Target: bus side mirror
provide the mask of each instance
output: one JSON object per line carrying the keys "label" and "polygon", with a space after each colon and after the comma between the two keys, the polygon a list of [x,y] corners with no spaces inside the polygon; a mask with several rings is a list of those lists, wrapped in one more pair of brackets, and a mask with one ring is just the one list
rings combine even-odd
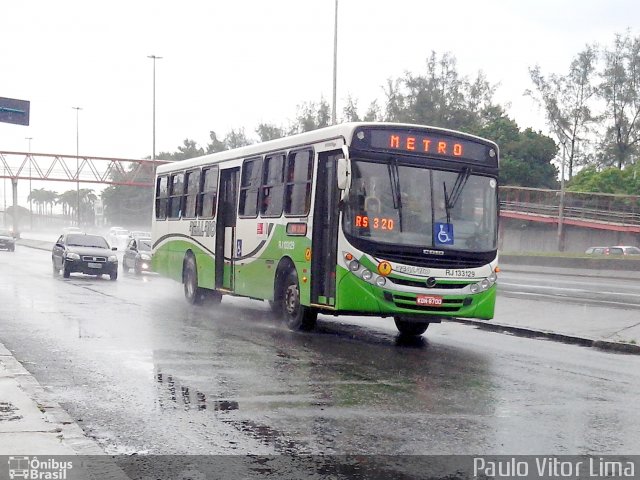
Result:
{"label": "bus side mirror", "polygon": [[348,150],[343,146],[343,158],[339,158],[337,161],[337,185],[338,189],[343,190],[347,190],[350,185],[350,175],[348,159]]}

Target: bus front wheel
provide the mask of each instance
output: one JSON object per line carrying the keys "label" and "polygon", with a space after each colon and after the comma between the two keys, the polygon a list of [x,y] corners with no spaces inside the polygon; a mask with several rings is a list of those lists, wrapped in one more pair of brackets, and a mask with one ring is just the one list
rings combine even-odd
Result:
{"label": "bus front wheel", "polygon": [[429,322],[415,322],[404,320],[400,317],[395,316],[394,319],[397,328],[401,335],[408,336],[419,336],[423,334],[427,329],[429,325]]}
{"label": "bus front wheel", "polygon": [[317,317],[317,312],[311,308],[301,305],[300,298],[300,291],[297,273],[293,271],[288,276],[285,282],[282,294],[282,311],[285,322],[289,329],[296,331],[299,330],[307,331],[313,329],[316,323]]}

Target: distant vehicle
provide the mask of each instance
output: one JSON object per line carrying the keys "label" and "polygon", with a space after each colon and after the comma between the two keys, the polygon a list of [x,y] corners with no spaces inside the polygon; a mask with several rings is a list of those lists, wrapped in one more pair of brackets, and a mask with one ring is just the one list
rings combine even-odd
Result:
{"label": "distant vehicle", "polygon": [[124,252],[122,263],[122,269],[125,274],[129,273],[130,269],[133,268],[135,273],[138,275],[151,270],[152,248],[152,244],[151,239],[141,238],[132,238],[129,242]]}
{"label": "distant vehicle", "polygon": [[640,248],[633,246],[611,246],[609,247],[592,247],[588,248],[585,252],[586,254],[595,255],[640,255]]}
{"label": "distant vehicle", "polygon": [[585,254],[594,255],[604,255],[608,254],[608,247],[591,247],[587,249],[586,248]]}
{"label": "distant vehicle", "polygon": [[61,235],[56,242],[52,251],[53,274],[57,277],[62,269],[64,278],[69,278],[71,273],[77,272],[95,276],[108,275],[112,281],[117,280],[118,270],[118,258],[114,252],[116,248],[111,248],[104,237],[96,235],[71,233]]}
{"label": "distant vehicle", "polygon": [[640,248],[633,246],[612,246],[608,248],[608,255],[640,255]]}
{"label": "distant vehicle", "polygon": [[110,245],[115,246],[119,248],[124,248],[128,242],[129,236],[129,231],[121,227],[112,227],[109,231],[107,235],[107,239]]}
{"label": "distant vehicle", "polygon": [[129,239],[146,238],[151,238],[151,232],[147,231],[130,231],[129,234]]}
{"label": "distant vehicle", "polygon": [[0,248],[11,252],[15,252],[15,238],[11,232],[7,230],[0,230]]}

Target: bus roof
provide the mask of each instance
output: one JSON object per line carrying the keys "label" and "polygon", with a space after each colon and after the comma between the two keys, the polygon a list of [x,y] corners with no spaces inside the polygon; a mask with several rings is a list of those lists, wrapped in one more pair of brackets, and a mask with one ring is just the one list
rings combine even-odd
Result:
{"label": "bus roof", "polygon": [[158,166],[157,175],[177,169],[183,170],[209,162],[214,163],[222,161],[249,157],[269,152],[289,149],[304,145],[341,138],[343,138],[348,145],[356,128],[361,127],[377,127],[422,128],[434,131],[454,133],[459,136],[480,141],[494,143],[486,139],[463,132],[444,128],[415,124],[380,122],[348,122],[281,138],[223,151],[183,160],[173,161]]}

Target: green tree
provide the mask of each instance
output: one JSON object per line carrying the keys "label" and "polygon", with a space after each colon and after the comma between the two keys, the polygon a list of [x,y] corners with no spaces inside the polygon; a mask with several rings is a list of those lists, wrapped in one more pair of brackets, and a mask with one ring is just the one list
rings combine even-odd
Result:
{"label": "green tree", "polygon": [[370,104],[368,109],[363,119],[364,121],[368,122],[381,121],[383,118],[380,107],[379,106],[377,100],[373,100]]}
{"label": "green tree", "polygon": [[[124,178],[135,169],[139,169],[136,175],[136,180],[141,183],[154,184],[156,165],[152,162],[146,162],[139,166],[132,163],[128,168],[128,172],[113,171],[110,179],[116,183],[104,189],[101,195],[104,211],[105,220],[110,223],[143,227],[150,226],[154,197],[154,188],[117,184],[120,182],[124,183]],[[182,147],[175,154],[167,153],[162,154],[165,158],[181,160],[190,147],[196,144],[186,140]]]}
{"label": "green tree", "polygon": [[32,189],[30,193],[27,198],[27,201],[36,204],[36,210],[37,214],[43,214],[43,208],[45,204],[46,200],[46,192],[44,188],[37,189]]}
{"label": "green tree", "polygon": [[238,148],[244,146],[251,145],[253,142],[247,138],[245,132],[244,127],[237,130],[233,129],[225,136],[224,143],[227,149],[233,149]]}
{"label": "green tree", "polygon": [[557,168],[551,163],[557,153],[558,149],[553,139],[529,128],[521,132],[515,121],[502,114],[480,130],[480,135],[496,142],[499,146],[501,156],[500,165],[500,183],[504,185],[521,186],[539,188],[557,188]]}
{"label": "green tree", "polygon": [[69,190],[57,195],[57,203],[61,204],[63,211],[63,215],[72,217],[75,215],[75,211],[77,207],[77,192],[74,190]]}
{"label": "green tree", "polygon": [[347,102],[343,110],[343,122],[356,122],[361,121],[357,111],[357,100],[354,100],[350,95],[347,99]]}
{"label": "green tree", "polygon": [[218,139],[215,131],[210,131],[210,141],[207,145],[206,152],[208,154],[224,151],[227,148],[224,142]]}
{"label": "green tree", "polygon": [[606,193],[628,195],[640,195],[640,164],[637,164],[621,170],[616,167],[608,167],[601,169],[595,166],[590,166],[581,170],[575,176],[567,186],[567,189],[572,191]]}
{"label": "green tree", "polygon": [[157,158],[159,159],[176,161],[188,159],[193,158],[204,155],[204,149],[197,146],[197,143],[193,140],[185,139],[182,146],[179,146],[177,152],[169,153],[171,152],[162,152],[158,153]]}
{"label": "green tree", "polygon": [[633,39],[627,31],[626,35],[617,35],[612,49],[604,51],[605,67],[602,77],[601,95],[606,104],[605,114],[608,121],[606,132],[601,148],[601,154],[600,158],[603,165],[614,165],[621,169],[632,162],[637,156],[640,143],[640,36]]}
{"label": "green tree", "polygon": [[385,93],[387,98],[385,121],[399,122],[430,125],[472,132],[478,132],[487,122],[487,114],[496,108],[493,99],[495,86],[490,85],[481,71],[473,80],[459,74],[455,57],[447,53],[439,57],[433,51],[426,64],[426,74],[416,75],[409,72],[401,79],[388,81]]}
{"label": "green tree", "polygon": [[281,138],[285,136],[285,132],[282,128],[271,124],[262,123],[258,125],[255,131],[258,136],[259,141],[263,142],[276,139]]}
{"label": "green tree", "polygon": [[587,151],[588,137],[592,127],[599,118],[592,113],[591,104],[595,98],[597,89],[593,82],[596,74],[597,56],[596,46],[587,46],[584,51],[579,53],[571,62],[568,74],[564,76],[553,74],[547,78],[542,74],[539,66],[530,69],[529,73],[536,90],[535,94],[530,89],[525,92],[544,108],[547,123],[560,144],[565,146],[567,154],[568,172],[569,179],[573,177],[574,166],[580,163],[585,163],[585,156]]}
{"label": "green tree", "polygon": [[311,102],[300,105],[297,108],[297,113],[295,122],[290,127],[288,134],[293,134],[311,131],[316,129],[325,127],[330,125],[331,116],[330,115],[330,108],[327,102],[322,98],[318,104]]}

